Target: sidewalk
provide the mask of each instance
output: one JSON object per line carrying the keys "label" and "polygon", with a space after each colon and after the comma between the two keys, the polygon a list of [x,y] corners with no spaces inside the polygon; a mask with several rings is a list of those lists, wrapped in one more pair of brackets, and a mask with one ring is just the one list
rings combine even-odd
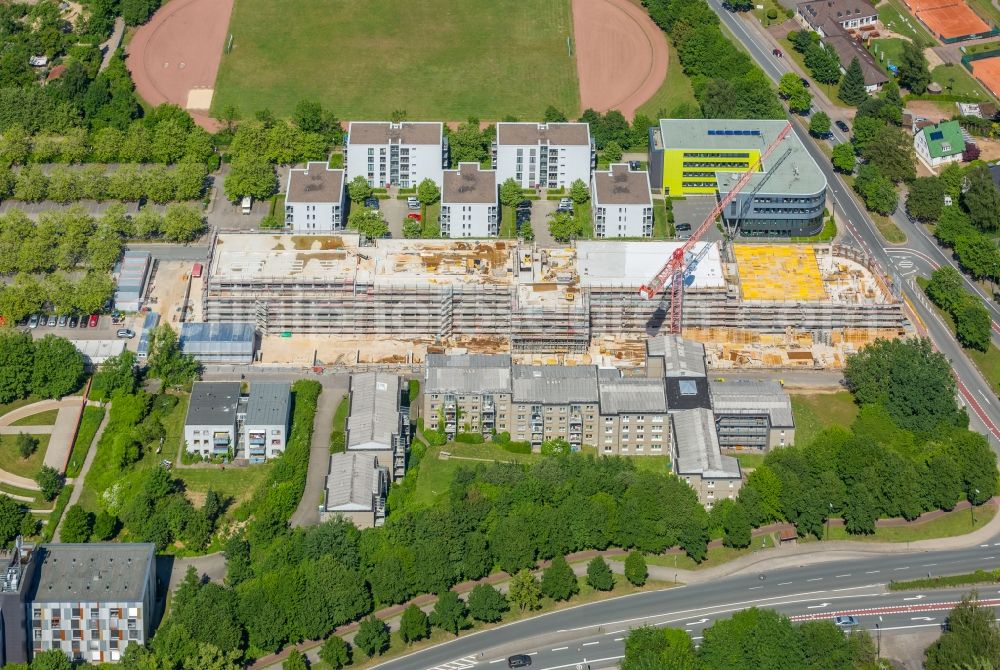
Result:
{"label": "sidewalk", "polygon": [[[111,410],[110,402],[106,408],[104,416],[97,430],[91,443],[79,474],[74,480],[74,486],[64,510],[77,504],[81,496],[86,476],[95,458],[98,444],[109,421]],[[61,525],[66,514],[63,514],[60,518],[57,526],[53,534],[53,542],[60,542]]]}

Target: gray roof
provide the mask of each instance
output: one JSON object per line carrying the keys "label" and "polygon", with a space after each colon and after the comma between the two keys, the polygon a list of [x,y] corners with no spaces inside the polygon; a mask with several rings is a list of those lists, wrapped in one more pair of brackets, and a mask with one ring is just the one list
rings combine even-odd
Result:
{"label": "gray roof", "polygon": [[822,40],[836,52],[842,66],[846,71],[854,57],[858,58],[863,74],[866,86],[880,85],[888,81],[889,77],[878,65],[871,53],[848,34],[838,24],[828,20],[824,25],[824,31],[826,35]]}
{"label": "gray roof", "polygon": [[404,122],[396,124],[388,122],[350,122],[348,130],[348,143],[370,145],[387,144],[391,143],[409,145],[442,145],[443,131],[443,124],[439,122]]}
{"label": "gray roof", "polygon": [[192,387],[189,406],[185,424],[189,426],[227,425],[236,424],[236,411],[241,389],[240,382],[195,382]]}
{"label": "gray roof", "polygon": [[593,366],[527,365],[514,365],[512,369],[512,384],[513,402],[526,403],[532,402],[544,404],[583,403],[597,403],[599,399],[597,368]]}
{"label": "gray roof", "polygon": [[478,163],[460,163],[458,170],[444,170],[443,175],[443,181],[442,204],[483,204],[498,205],[498,190],[495,170],[481,170]]}
{"label": "gray roof", "polygon": [[599,386],[600,408],[601,414],[665,413],[667,409],[667,403],[663,380],[638,377],[622,377],[615,379],[609,375],[599,374]]}
{"label": "gray roof", "polygon": [[290,407],[290,384],[286,382],[253,382],[250,387],[245,423],[249,425],[282,425],[287,427]]}
{"label": "gray roof", "polygon": [[705,377],[707,373],[705,359],[705,348],[703,344],[690,340],[686,340],[679,335],[662,335],[647,340],[647,356],[655,356],[664,358],[664,375],[668,377],[677,377],[684,376]]}
{"label": "gray roof", "polygon": [[675,457],[674,470],[678,475],[695,474],[708,478],[739,478],[741,474],[738,462],[735,458],[721,454],[714,417],[711,410],[702,408],[679,411],[671,415],[673,426],[672,438],[675,449]]}
{"label": "gray roof", "polygon": [[873,16],[877,16],[878,12],[873,5],[865,0],[811,0],[797,4],[798,11],[813,28],[819,28],[827,19],[835,21],[839,24],[851,20]]}
{"label": "gray roof", "polygon": [[401,380],[397,375],[383,372],[352,374],[350,382],[350,409],[347,421],[347,448],[352,449],[391,449],[393,445],[393,435],[397,433],[399,426]]}
{"label": "gray roof", "polygon": [[327,162],[309,162],[305,169],[291,169],[288,176],[285,203],[339,203],[342,199],[344,188],[344,171],[340,169],[330,169]]}
{"label": "gray roof", "polygon": [[150,574],[154,568],[155,546],[150,543],[96,543],[92,544],[43,544],[35,554],[35,561],[41,561],[37,568],[37,578],[29,600],[35,602],[138,602],[143,600]]}
{"label": "gray roof", "polygon": [[594,176],[595,189],[594,198],[595,205],[646,205],[651,206],[652,202],[648,172],[630,170],[628,164],[613,164],[608,171],[595,171]]}
{"label": "gray roof", "polygon": [[186,322],[182,324],[179,339],[180,348],[184,354],[241,353],[252,355],[255,343],[256,329],[254,323],[208,323]]}
{"label": "gray roof", "polygon": [[377,458],[373,455],[354,452],[342,452],[331,455],[329,473],[326,479],[326,489],[325,506],[328,511],[365,511],[373,509],[374,496],[379,490],[379,469],[377,465]]}
{"label": "gray roof", "polygon": [[543,123],[503,122],[496,125],[497,143],[507,145],[536,145],[542,143],[553,145],[590,145],[590,137],[589,124],[573,122],[569,123]]}
{"label": "gray roof", "polygon": [[[660,129],[665,148],[707,152],[714,150],[742,150],[763,152],[788,122],[783,120],[674,119],[660,119]],[[773,172],[762,189],[762,193],[797,194],[814,194],[826,187],[826,179],[795,133],[791,131],[763,165],[763,171],[754,175],[743,189],[743,193],[750,193],[787,149],[791,149],[791,153]],[[728,193],[732,175],[740,176],[738,172],[720,172],[718,179],[719,192]],[[749,134],[725,134],[725,131],[743,131]]]}
{"label": "gray roof", "polygon": [[775,427],[794,427],[794,420],[789,396],[778,381],[732,380],[728,381],[710,381],[710,389],[712,397],[712,404],[716,414],[767,414],[770,418],[771,425]]}
{"label": "gray roof", "polygon": [[424,393],[474,393],[511,393],[511,357],[507,355],[468,354],[462,355],[428,354],[426,358],[426,367],[424,389]]}

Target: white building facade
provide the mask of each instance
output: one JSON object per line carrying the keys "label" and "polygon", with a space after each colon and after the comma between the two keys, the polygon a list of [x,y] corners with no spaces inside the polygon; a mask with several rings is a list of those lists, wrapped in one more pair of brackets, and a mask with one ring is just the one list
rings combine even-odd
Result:
{"label": "white building facade", "polygon": [[428,178],[440,187],[442,183],[442,173],[449,161],[447,141],[443,134],[443,124],[439,122],[353,122],[349,124],[346,144],[346,176],[348,183],[359,175],[365,178],[371,187],[382,188],[395,185],[401,188],[415,188],[423,179]]}
{"label": "white building facade", "polygon": [[495,170],[481,170],[477,163],[460,163],[458,170],[445,170],[443,174],[443,182],[440,216],[441,237],[471,237],[475,238],[496,237],[499,232],[499,208],[497,174]]}
{"label": "white building facade", "polygon": [[327,162],[309,162],[305,169],[290,169],[286,185],[285,212],[285,225],[296,233],[323,233],[345,229],[346,222],[347,193],[343,170],[329,168]]}
{"label": "white building facade", "polygon": [[496,127],[496,140],[493,145],[493,167],[497,173],[497,179],[500,184],[512,177],[522,188],[566,188],[577,179],[589,184],[592,170],[596,162],[596,149],[592,141],[588,124],[584,123],[498,123]]}
{"label": "white building facade", "polygon": [[653,209],[648,172],[630,170],[628,164],[615,164],[607,171],[598,171],[594,173],[591,186],[593,216],[595,236],[601,238],[611,237],[628,238],[651,237],[653,233]]}

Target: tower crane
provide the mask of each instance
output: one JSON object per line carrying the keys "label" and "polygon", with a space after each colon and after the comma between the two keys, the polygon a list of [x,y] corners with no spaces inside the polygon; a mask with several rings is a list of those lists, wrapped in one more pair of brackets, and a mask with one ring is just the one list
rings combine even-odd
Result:
{"label": "tower crane", "polygon": [[693,267],[706,254],[704,249],[695,258],[691,253],[695,245],[732,200],[736,197],[749,182],[760,166],[789,134],[793,128],[789,121],[775,138],[722,198],[685,243],[674,251],[664,265],[650,281],[639,288],[640,297],[650,300],[665,288],[669,288],[668,333],[679,334],[682,328],[684,278],[689,266]]}

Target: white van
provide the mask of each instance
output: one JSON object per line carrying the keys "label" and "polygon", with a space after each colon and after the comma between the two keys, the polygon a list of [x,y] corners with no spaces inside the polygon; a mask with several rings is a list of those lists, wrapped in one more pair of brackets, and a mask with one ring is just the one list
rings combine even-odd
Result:
{"label": "white van", "polygon": [[242,198],[242,204],[241,206],[243,215],[248,215],[251,213],[252,203],[252,196],[246,196]]}

